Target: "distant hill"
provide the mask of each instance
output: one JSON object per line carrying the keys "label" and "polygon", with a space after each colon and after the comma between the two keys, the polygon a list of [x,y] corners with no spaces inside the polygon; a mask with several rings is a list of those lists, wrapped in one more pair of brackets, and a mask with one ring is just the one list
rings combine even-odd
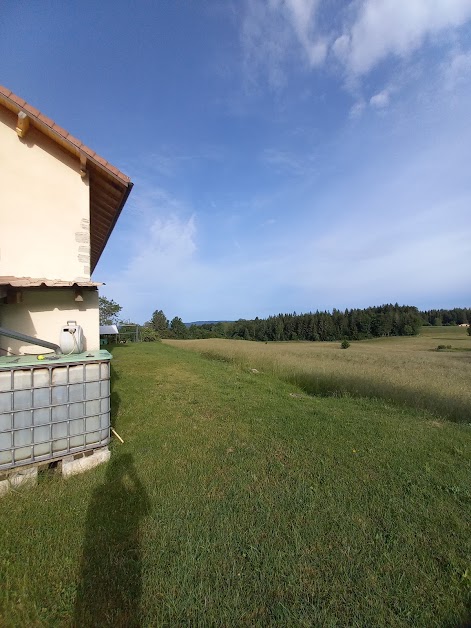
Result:
{"label": "distant hill", "polygon": [[186,327],[190,327],[192,325],[198,326],[205,325],[221,323],[225,323],[232,322],[234,321],[194,321],[196,322],[192,322],[184,323]]}

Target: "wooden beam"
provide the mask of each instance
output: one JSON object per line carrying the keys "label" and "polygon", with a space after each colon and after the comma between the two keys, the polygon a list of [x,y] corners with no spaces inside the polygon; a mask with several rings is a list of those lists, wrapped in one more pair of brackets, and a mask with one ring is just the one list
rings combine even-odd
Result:
{"label": "wooden beam", "polygon": [[87,159],[85,154],[81,153],[80,156],[80,174],[83,179],[87,174]]}
{"label": "wooden beam", "polygon": [[21,111],[18,114],[16,130],[17,134],[19,138],[24,138],[28,132],[30,123],[30,119],[25,112]]}
{"label": "wooden beam", "polygon": [[94,206],[94,211],[91,216],[90,222],[90,226],[96,224],[101,226],[108,232],[110,228],[111,224],[111,220],[107,219],[107,217],[98,212],[98,210]]}
{"label": "wooden beam", "polygon": [[18,304],[23,302],[23,293],[21,289],[12,289],[7,292],[7,304]]}
{"label": "wooden beam", "polygon": [[115,217],[114,216],[116,212],[117,204],[113,204],[112,200],[108,196],[98,193],[94,190],[91,195],[90,199],[91,205],[98,204],[105,210],[106,210],[111,217]]}
{"label": "wooden beam", "polygon": [[99,228],[93,228],[92,231],[93,237],[99,240],[99,243],[97,244],[97,248],[101,246],[102,246],[103,241],[107,238],[108,233],[98,227]]}
{"label": "wooden beam", "polygon": [[96,188],[97,184],[92,182],[91,183],[91,190],[90,201],[92,202],[96,200],[100,202],[106,206],[110,212],[113,216],[116,212],[121,200],[109,195],[106,191],[98,190]]}
{"label": "wooden beam", "polygon": [[122,186],[94,173],[92,176],[93,183],[106,193],[116,199],[117,201],[121,200],[126,188],[124,184]]}

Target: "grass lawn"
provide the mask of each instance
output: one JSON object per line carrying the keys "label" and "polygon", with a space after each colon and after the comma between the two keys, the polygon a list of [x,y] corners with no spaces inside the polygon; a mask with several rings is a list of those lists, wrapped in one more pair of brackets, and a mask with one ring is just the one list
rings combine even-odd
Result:
{"label": "grass lawn", "polygon": [[125,440],[124,446],[114,442],[111,463],[70,480],[45,476],[37,488],[12,494],[0,500],[0,626],[171,626],[184,625],[463,626],[471,611],[470,512],[471,430],[468,424],[445,421],[423,409],[402,407],[380,399],[356,399],[350,396],[308,397],[302,389],[270,372],[251,372],[246,364],[207,359],[197,353],[158,343],[114,348],[112,401],[115,427]]}
{"label": "grass lawn", "polygon": [[[190,349],[211,357],[229,360],[244,366],[261,369],[300,387],[309,394],[329,396],[346,394],[358,397],[380,398],[411,408],[426,409],[440,417],[468,424],[471,420],[471,337],[467,335],[467,328],[453,327],[423,327],[418,337],[392,337],[353,342],[347,350],[342,350],[339,342],[274,342],[266,343],[220,339],[177,341],[164,341],[169,344]],[[439,345],[453,348],[437,351]]]}

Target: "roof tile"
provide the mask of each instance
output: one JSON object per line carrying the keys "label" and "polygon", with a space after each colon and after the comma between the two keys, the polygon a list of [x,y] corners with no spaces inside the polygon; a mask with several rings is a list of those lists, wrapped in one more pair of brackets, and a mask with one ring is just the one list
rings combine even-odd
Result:
{"label": "roof tile", "polygon": [[66,139],[73,144],[79,148],[82,147],[82,143],[81,141],[70,134],[68,134]]}
{"label": "roof tile", "polygon": [[26,102],[23,106],[23,109],[32,115],[36,117],[39,117],[40,115],[40,111],[34,107],[27,103]]}
{"label": "roof tile", "polygon": [[5,87],[0,85],[0,93],[8,97],[12,93],[9,89]]}
{"label": "roof tile", "polygon": [[53,127],[54,123],[54,121],[43,114],[41,113],[40,112],[38,117],[40,121],[41,121],[51,128]]}
{"label": "roof tile", "polygon": [[80,146],[81,150],[91,157],[94,158],[96,154],[94,151],[85,145]]}
{"label": "roof tile", "polygon": [[64,129],[55,123],[54,124],[52,128],[54,128],[52,129],[61,135],[61,136],[65,138],[68,136],[68,132]]}
{"label": "roof tile", "polygon": [[76,285],[83,287],[97,287],[103,285],[102,283],[90,281],[83,279],[79,279],[72,281],[57,279],[23,277],[7,276],[0,276],[0,285],[5,286],[9,286],[17,288],[38,287],[72,287]]}
{"label": "roof tile", "polygon": [[23,107],[26,102],[25,100],[19,97],[12,93],[10,93],[9,98],[11,100],[17,104],[21,107]]}
{"label": "roof tile", "polygon": [[119,177],[123,173],[120,173],[120,172],[117,168],[112,165],[108,163],[107,166],[108,170],[109,170],[114,174]]}
{"label": "roof tile", "polygon": [[117,175],[123,182],[128,183],[130,183],[131,180],[130,177],[129,177],[120,171],[119,170]]}
{"label": "roof tile", "polygon": [[108,162],[97,154],[94,155],[94,160],[98,162],[101,165],[107,168],[108,166]]}

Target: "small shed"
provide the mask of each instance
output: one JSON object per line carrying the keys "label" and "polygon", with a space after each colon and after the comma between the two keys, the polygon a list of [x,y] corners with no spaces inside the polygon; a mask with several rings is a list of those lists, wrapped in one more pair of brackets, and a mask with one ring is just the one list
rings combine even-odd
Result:
{"label": "small shed", "polygon": [[100,325],[99,331],[100,335],[100,346],[106,345],[110,342],[117,343],[119,333],[118,326],[114,325]]}

